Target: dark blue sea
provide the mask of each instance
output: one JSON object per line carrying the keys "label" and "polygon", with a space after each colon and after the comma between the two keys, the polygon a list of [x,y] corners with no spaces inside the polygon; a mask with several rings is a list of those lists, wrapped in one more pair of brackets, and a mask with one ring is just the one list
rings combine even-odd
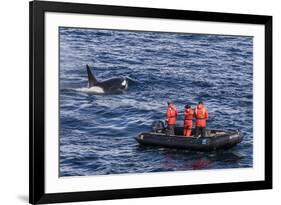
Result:
{"label": "dark blue sea", "polygon": [[[253,95],[252,91],[253,69],[253,38],[248,36],[232,36],[176,33],[118,31],[108,30],[67,28],[60,28],[59,32],[60,46],[60,148],[60,176],[74,176],[153,172],[194,170],[203,169],[216,169],[252,167],[253,163],[252,153],[253,147],[252,123]],[[209,111],[208,128],[231,129],[240,129],[244,136],[244,140],[234,148],[224,151],[206,153],[164,148],[140,146],[134,139],[140,132],[149,130],[153,121],[165,119],[167,100],[173,100],[179,111],[183,112],[185,103],[194,106],[200,101],[204,101]],[[122,93],[113,94],[96,94],[84,92],[88,84],[86,68],[86,64],[90,65],[94,74],[98,80],[124,76],[130,79],[128,90]],[[176,120],[178,124],[182,125],[183,115]]]}

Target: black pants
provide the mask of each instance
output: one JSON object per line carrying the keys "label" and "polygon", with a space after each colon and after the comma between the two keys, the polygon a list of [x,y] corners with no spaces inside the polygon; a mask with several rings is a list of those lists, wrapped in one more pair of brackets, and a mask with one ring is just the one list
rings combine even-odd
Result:
{"label": "black pants", "polygon": [[200,127],[196,126],[195,135],[196,139],[200,134],[202,136],[200,137],[205,137],[206,131],[206,127]]}
{"label": "black pants", "polygon": [[175,125],[169,125],[167,126],[167,130],[166,134],[169,135],[175,135]]}

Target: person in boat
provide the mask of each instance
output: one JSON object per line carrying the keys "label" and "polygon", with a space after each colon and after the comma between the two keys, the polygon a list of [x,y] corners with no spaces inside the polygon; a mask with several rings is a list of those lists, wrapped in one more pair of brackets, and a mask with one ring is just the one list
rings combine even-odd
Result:
{"label": "person in boat", "polygon": [[192,120],[194,116],[194,112],[191,106],[190,105],[186,105],[185,107],[184,118],[184,128],[183,132],[184,131],[183,135],[187,137],[190,137],[191,136],[192,128],[193,123]]}
{"label": "person in boat", "polygon": [[175,135],[175,130],[176,120],[178,113],[178,112],[173,102],[169,100],[168,105],[166,112],[166,116],[167,130],[167,134],[170,135]]}
{"label": "person in boat", "polygon": [[208,111],[203,102],[201,101],[200,101],[195,109],[194,113],[196,120],[196,126],[195,133],[195,137],[199,137],[197,136],[201,135],[201,137],[205,137],[206,131],[206,121],[208,117]]}

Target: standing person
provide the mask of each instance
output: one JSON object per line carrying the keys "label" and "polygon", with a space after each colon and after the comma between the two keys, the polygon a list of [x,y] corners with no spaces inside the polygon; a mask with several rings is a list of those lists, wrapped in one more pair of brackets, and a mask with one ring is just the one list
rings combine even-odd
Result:
{"label": "standing person", "polygon": [[178,112],[172,101],[170,101],[169,100],[168,105],[166,112],[166,121],[168,126],[167,133],[169,135],[175,135],[175,131],[174,131],[176,123],[176,118],[178,114]]}
{"label": "standing person", "polygon": [[183,135],[187,137],[191,136],[193,122],[192,121],[194,114],[194,112],[192,108],[190,107],[192,106],[187,105],[185,106],[184,119],[184,131]]}
{"label": "standing person", "polygon": [[201,135],[201,137],[205,137],[206,131],[206,120],[208,117],[208,111],[206,107],[205,107],[203,102],[201,101],[200,101],[197,106],[195,110],[196,124],[195,138],[196,137],[198,137],[200,133]]}

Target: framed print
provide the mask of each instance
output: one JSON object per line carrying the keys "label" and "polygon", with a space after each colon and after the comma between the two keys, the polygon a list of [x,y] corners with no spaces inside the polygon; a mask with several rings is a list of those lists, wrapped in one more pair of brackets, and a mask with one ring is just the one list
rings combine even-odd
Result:
{"label": "framed print", "polygon": [[264,189],[272,189],[272,16],[237,14],[99,5],[33,1],[30,5],[30,203],[34,204],[161,196]]}

